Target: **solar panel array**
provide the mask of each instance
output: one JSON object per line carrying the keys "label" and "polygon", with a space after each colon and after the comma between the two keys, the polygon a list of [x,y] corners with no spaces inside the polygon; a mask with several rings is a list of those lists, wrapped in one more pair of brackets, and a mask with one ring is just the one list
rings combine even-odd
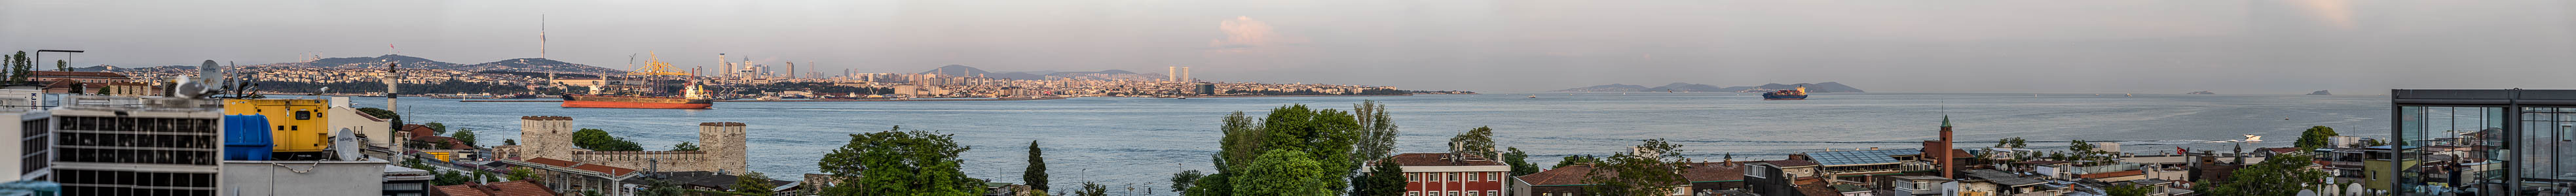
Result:
{"label": "solar panel array", "polygon": [[1872,164],[1885,164],[1900,163],[1891,156],[1908,155],[1919,155],[1922,151],[1918,149],[1891,149],[1889,150],[1838,151],[1828,152],[1811,152],[1806,154],[1811,158],[1815,160],[1818,164],[1826,166],[1849,165]]}

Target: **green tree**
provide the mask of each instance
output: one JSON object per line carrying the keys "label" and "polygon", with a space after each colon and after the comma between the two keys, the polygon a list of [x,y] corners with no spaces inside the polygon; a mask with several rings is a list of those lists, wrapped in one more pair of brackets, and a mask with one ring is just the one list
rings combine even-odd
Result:
{"label": "green tree", "polygon": [[1493,131],[1490,127],[1478,127],[1457,135],[1450,139],[1450,146],[1454,153],[1472,155],[1489,158],[1496,156],[1494,142],[1492,141]]}
{"label": "green tree", "polygon": [[2154,190],[2155,187],[2137,184],[2126,184],[2124,185],[2116,185],[2105,187],[2105,194],[2111,196],[2146,196]]}
{"label": "green tree", "polygon": [[1233,188],[1230,183],[1231,173],[1222,173],[1209,174],[1197,179],[1187,191],[1181,192],[1186,196],[1228,196],[1232,195]]}
{"label": "green tree", "polygon": [[1221,174],[1225,169],[1240,168],[1242,163],[1248,163],[1262,152],[1264,141],[1269,135],[1260,128],[1260,119],[1245,116],[1243,112],[1238,111],[1230,114],[1223,119],[1223,124],[1220,130],[1224,135],[1220,141],[1221,147],[1218,162],[1224,163],[1228,160],[1241,160],[1228,164],[1217,165]]}
{"label": "green tree", "polygon": [[674,145],[671,151],[696,151],[700,150],[700,147],[690,142],[683,142]]}
{"label": "green tree", "polygon": [[448,171],[441,173],[439,173],[433,176],[432,183],[437,186],[456,185],[473,181],[469,177],[458,172],[454,171]]}
{"label": "green tree", "polygon": [[650,178],[642,178],[645,182],[645,190],[637,192],[637,195],[644,196],[685,196],[686,191],[674,183],[667,180]]}
{"label": "green tree", "polygon": [[634,142],[612,136],[603,130],[586,128],[578,130],[572,134],[574,144],[578,147],[595,151],[643,151],[642,147]]}
{"label": "green tree", "polygon": [[1376,165],[1368,173],[1363,176],[1351,178],[1353,190],[1349,194],[1353,196],[1402,196],[1406,191],[1407,182],[1399,163],[1391,161],[1378,161]]}
{"label": "green tree", "polygon": [[1326,169],[1323,162],[1319,162],[1306,152],[1282,149],[1274,149],[1264,153],[1243,169],[1242,176],[1231,179],[1234,190],[1232,194],[1243,195],[1275,195],[1314,196],[1333,195],[1333,188],[1326,186],[1329,182],[1338,181],[1329,179],[1337,177],[1332,170]]}
{"label": "green tree", "polygon": [[445,135],[448,130],[446,126],[442,123],[438,122],[432,122],[422,125],[434,131],[434,135]]}
{"label": "green tree", "polygon": [[2324,148],[2331,147],[2331,138],[2339,135],[2333,128],[2324,126],[2314,126],[2303,131],[2298,139],[2294,143],[2294,147],[2311,150],[2319,148]]}
{"label": "green tree", "polygon": [[403,123],[398,113],[388,110],[377,108],[368,107],[366,108],[358,108],[357,110],[361,112],[380,119],[388,120],[391,124],[396,126],[397,131]]}
{"label": "green tree", "polygon": [[1082,184],[1081,190],[1076,191],[1073,195],[1078,196],[1106,196],[1108,189],[1105,185],[1099,184],[1092,182],[1086,182]]}
{"label": "green tree", "polygon": [[919,130],[905,131],[898,126],[885,131],[850,135],[849,143],[825,155],[817,164],[822,172],[843,180],[838,186],[824,189],[822,195],[969,195],[983,192],[983,181],[968,177],[960,171],[963,162],[957,155],[972,148],[954,143],[951,135]]}
{"label": "green tree", "polygon": [[450,136],[462,141],[465,144],[469,146],[480,146],[479,141],[476,136],[470,128],[461,128]]}
{"label": "green tree", "polygon": [[1571,155],[1564,157],[1554,165],[1550,167],[1550,169],[1559,168],[1580,164],[1598,163],[1602,161],[1598,157],[1587,155]]}
{"label": "green tree", "polygon": [[1501,158],[1506,164],[1510,165],[1510,176],[1520,176],[1535,173],[1542,169],[1526,160],[1529,155],[1513,146],[1513,148],[1507,148],[1506,153],[1502,154]]}
{"label": "green tree", "polygon": [[57,63],[58,71],[73,71],[69,65],[68,67],[68,63],[67,60],[58,60]]}
{"label": "green tree", "polygon": [[2295,195],[2302,190],[2307,190],[2319,184],[2325,176],[2323,171],[2305,168],[2313,164],[2311,156],[2273,156],[2253,165],[2248,166],[2235,171],[2225,180],[2215,181],[2203,180],[2196,183],[2195,191],[2209,195],[2286,196]]}
{"label": "green tree", "polygon": [[14,55],[10,56],[7,61],[9,68],[9,80],[15,83],[26,84],[33,83],[29,80],[32,75],[31,61],[24,51],[19,51]]}
{"label": "green tree", "polygon": [[762,173],[754,171],[746,171],[742,174],[737,176],[731,192],[746,195],[771,195],[775,193],[770,189],[776,186],[770,183],[771,179]]}
{"label": "green tree", "polygon": [[505,145],[518,145],[516,141],[513,139],[505,139],[504,142]]}
{"label": "green tree", "polygon": [[1670,195],[1674,190],[1667,187],[1678,185],[1684,185],[1689,182],[1680,174],[1687,164],[1680,160],[1679,145],[1668,143],[1662,139],[1648,139],[1636,147],[1634,152],[1623,152],[1603,159],[1593,167],[1583,182],[1596,185],[1584,188],[1592,195]]}
{"label": "green tree", "polygon": [[1353,107],[1353,115],[1360,126],[1358,135],[1359,139],[1355,141],[1354,146],[1353,162],[1357,163],[1389,157],[1394,153],[1396,141],[1398,136],[1397,125],[1393,124],[1384,106],[1373,100],[1365,100]]}
{"label": "green tree", "polygon": [[1023,174],[1023,182],[1027,184],[1033,189],[1040,190],[1049,190],[1048,181],[1048,176],[1045,163],[1043,162],[1042,151],[1038,142],[1033,140],[1028,147],[1028,164]]}
{"label": "green tree", "polygon": [[509,169],[509,171],[504,174],[505,179],[513,181],[543,181],[541,176],[536,175],[534,171],[528,168],[522,167],[514,167]]}
{"label": "green tree", "polygon": [[1192,188],[1195,183],[1200,179],[1207,176],[1198,170],[1187,170],[1175,174],[1169,179],[1171,191],[1177,193],[1185,193]]}
{"label": "green tree", "polygon": [[110,86],[102,86],[98,88],[99,89],[95,91],[97,95],[112,95],[112,85]]}

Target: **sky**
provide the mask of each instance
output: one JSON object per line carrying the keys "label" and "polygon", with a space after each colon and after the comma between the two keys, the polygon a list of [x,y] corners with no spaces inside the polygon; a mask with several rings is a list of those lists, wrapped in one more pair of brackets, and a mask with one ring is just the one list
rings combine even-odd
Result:
{"label": "sky", "polygon": [[[797,61],[802,69],[826,72],[911,73],[956,63],[994,71],[1090,71],[1115,69],[1158,74],[1168,66],[1191,66],[1199,79],[1213,81],[1381,85],[1413,90],[1540,91],[1616,83],[1652,86],[1678,82],[1733,86],[1785,83],[1838,82],[1874,92],[2110,93],[2169,94],[2206,90],[2224,94],[2299,94],[2321,89],[2346,94],[2377,94],[2393,88],[2576,89],[2576,7],[2576,1],[2540,0],[2408,1],[2287,0],[2193,1],[2145,0],[1784,1],[1774,0],[1430,0],[1408,1],[1356,0],[1276,1],[1205,0],[941,1],[265,1],[259,3],[139,0],[0,0],[0,50],[78,49],[74,64],[132,67],[193,64],[205,60],[255,64],[300,61],[299,56],[356,57],[395,53],[460,64],[538,57],[540,27],[547,38],[544,58],[622,69],[628,55],[658,56],[676,66],[712,66],[716,54],[765,62]],[[44,54],[48,62],[63,54]]]}

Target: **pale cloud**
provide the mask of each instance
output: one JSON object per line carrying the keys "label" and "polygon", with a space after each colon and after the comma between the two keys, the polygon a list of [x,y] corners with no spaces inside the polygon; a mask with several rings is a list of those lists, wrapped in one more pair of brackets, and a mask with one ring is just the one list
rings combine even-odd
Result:
{"label": "pale cloud", "polygon": [[1240,16],[1231,20],[1220,21],[1219,30],[1225,34],[1225,38],[1210,41],[1209,47],[1225,50],[1271,46],[1275,45],[1303,43],[1305,40],[1280,34],[1271,26],[1265,22],[1252,19],[1247,16]]}

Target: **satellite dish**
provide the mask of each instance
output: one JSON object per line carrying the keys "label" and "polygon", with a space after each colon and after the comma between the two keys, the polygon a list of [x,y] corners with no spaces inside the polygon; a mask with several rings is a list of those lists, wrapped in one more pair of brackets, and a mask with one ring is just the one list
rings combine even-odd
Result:
{"label": "satellite dish", "polygon": [[336,155],[338,159],[345,161],[356,161],[365,159],[359,150],[358,144],[362,143],[352,129],[343,128],[335,131],[336,137],[332,137],[331,151]]}
{"label": "satellite dish", "polygon": [[203,84],[196,80],[192,80],[187,76],[180,76],[177,78],[178,83],[174,85],[176,96],[198,99],[202,99],[216,91],[209,88]]}

